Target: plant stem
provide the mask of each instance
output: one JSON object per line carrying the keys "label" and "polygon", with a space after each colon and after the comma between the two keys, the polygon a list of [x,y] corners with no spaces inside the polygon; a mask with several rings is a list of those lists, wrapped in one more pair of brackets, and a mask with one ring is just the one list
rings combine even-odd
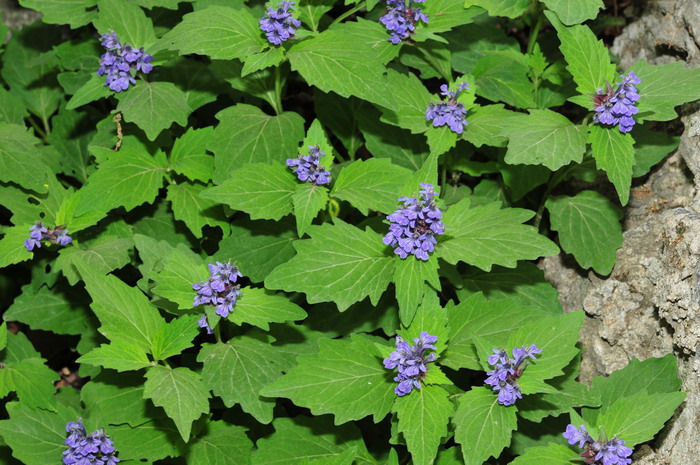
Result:
{"label": "plant stem", "polygon": [[282,98],[281,93],[282,91],[280,66],[275,66],[275,98],[273,106],[276,113],[278,115],[282,114],[283,110],[282,103]]}
{"label": "plant stem", "polygon": [[366,2],[362,1],[352,8],[339,16],[330,24],[329,28],[345,19],[358,11],[366,6]]}
{"label": "plant stem", "polygon": [[40,137],[44,143],[48,143],[47,140],[47,135],[43,129],[38,125],[31,116],[27,118],[26,118],[29,122],[30,124]]}
{"label": "plant stem", "polygon": [[449,75],[441,68],[439,64],[435,59],[430,53],[419,46],[415,46],[421,53],[429,64],[440,74],[445,81],[449,84],[452,80],[451,70],[449,71]]}
{"label": "plant stem", "polygon": [[221,333],[221,323],[214,328],[214,332],[217,343],[221,343],[222,342]]}
{"label": "plant stem", "polygon": [[537,20],[530,34],[527,50],[527,54],[532,54],[540,31],[543,24],[544,18],[544,14],[539,10],[539,15]]}

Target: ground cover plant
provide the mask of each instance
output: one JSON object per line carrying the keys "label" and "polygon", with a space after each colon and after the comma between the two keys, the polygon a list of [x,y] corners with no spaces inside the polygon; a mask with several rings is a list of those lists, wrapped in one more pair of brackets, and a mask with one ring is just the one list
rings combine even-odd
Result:
{"label": "ground cover plant", "polygon": [[11,464],[316,464],[589,464],[632,464],[634,447],[653,438],[684,400],[673,355],[636,361],[588,386],[578,382],[583,311],[564,314],[556,293],[536,264],[540,258],[567,252],[583,269],[609,275],[622,239],[620,223],[634,177],[643,177],[679,144],[671,129],[678,105],[700,98],[700,72],[678,62],[654,67],[642,59],[629,69],[619,69],[601,37],[607,28],[621,26],[599,0],[396,0],[271,2],[235,0],[19,0],[23,6],[42,12],[43,20],[12,32],[0,49],[0,300],[4,309],[0,340],[0,462]]}

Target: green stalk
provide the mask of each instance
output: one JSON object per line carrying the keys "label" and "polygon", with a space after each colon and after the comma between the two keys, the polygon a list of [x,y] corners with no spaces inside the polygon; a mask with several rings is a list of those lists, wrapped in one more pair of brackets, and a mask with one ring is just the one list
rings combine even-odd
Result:
{"label": "green stalk", "polygon": [[451,70],[449,71],[449,75],[443,70],[439,64],[429,52],[418,46],[416,47],[421,53],[429,64],[440,74],[445,81],[449,84],[452,80]]}
{"label": "green stalk", "polygon": [[352,8],[339,16],[330,24],[329,28],[338,23],[339,23],[348,17],[357,12],[366,6],[366,2],[362,1]]}
{"label": "green stalk", "polygon": [[540,10],[539,16],[530,34],[527,50],[527,54],[532,54],[535,45],[545,17],[543,13]]}
{"label": "green stalk", "polygon": [[282,94],[281,75],[280,66],[275,66],[275,98],[273,106],[276,114],[279,115],[283,113],[282,99],[281,92]]}

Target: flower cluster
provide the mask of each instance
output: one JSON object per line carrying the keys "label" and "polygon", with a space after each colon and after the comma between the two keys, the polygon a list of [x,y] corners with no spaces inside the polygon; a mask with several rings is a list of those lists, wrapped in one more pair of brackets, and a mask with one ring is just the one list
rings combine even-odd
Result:
{"label": "flower cluster", "polygon": [[421,389],[420,380],[424,378],[427,372],[427,363],[435,361],[437,357],[435,353],[425,354],[429,350],[437,350],[433,344],[439,339],[435,336],[431,336],[427,332],[422,331],[419,338],[413,338],[414,345],[411,345],[400,336],[396,336],[396,350],[390,354],[389,358],[382,360],[386,369],[397,369],[398,373],[394,380],[399,383],[394,392],[399,396],[403,396],[410,393],[414,388]]}
{"label": "flower cluster", "polygon": [[24,241],[24,245],[28,251],[32,251],[35,247],[40,249],[42,240],[47,240],[54,244],[58,244],[64,246],[72,242],[72,238],[68,234],[69,231],[63,226],[57,226],[52,229],[45,227],[41,222],[37,222],[29,228],[31,236]]}
{"label": "flower cluster", "polygon": [[578,428],[569,423],[563,436],[567,439],[569,444],[573,445],[578,443],[578,447],[583,449],[581,456],[585,464],[594,465],[628,465],[632,463],[632,460],[628,458],[632,453],[632,449],[624,445],[625,441],[617,438],[617,436],[610,440],[601,439],[594,441],[587,431],[583,424]]}
{"label": "flower cluster", "polygon": [[66,431],[69,435],[64,442],[69,448],[63,452],[63,463],[66,465],[115,465],[121,460],[115,456],[115,450],[113,441],[107,436],[101,428],[90,434],[87,433],[80,417],[77,422],[68,422],[66,426]]}
{"label": "flower cluster", "polygon": [[498,392],[498,400],[499,404],[507,406],[514,404],[516,400],[522,397],[517,381],[522,374],[525,366],[520,366],[529,358],[536,361],[534,354],[542,352],[535,345],[531,345],[528,349],[524,345],[520,348],[513,348],[513,359],[509,358],[506,351],[502,349],[493,349],[494,354],[488,357],[488,363],[496,368],[487,373],[488,377],[485,382],[489,385],[493,386],[493,390]]}
{"label": "flower cluster", "polygon": [[291,38],[295,33],[297,28],[301,25],[300,21],[292,16],[292,12],[295,10],[294,1],[281,1],[276,8],[272,8],[268,7],[267,11],[263,17],[259,20],[260,25],[260,29],[266,33],[267,41],[275,45],[279,45],[283,42]]}
{"label": "flower cluster", "polygon": [[407,39],[412,35],[415,30],[415,26],[418,21],[428,22],[427,16],[423,13],[421,8],[415,8],[413,3],[422,3],[426,0],[387,0],[388,12],[380,18],[380,22],[384,24],[386,28],[392,34],[388,40],[395,44]]}
{"label": "flower cluster", "polygon": [[402,197],[397,199],[405,205],[387,217],[390,222],[389,231],[382,240],[385,244],[395,247],[394,252],[404,260],[410,253],[421,260],[428,260],[428,254],[432,252],[437,241],[435,237],[444,233],[444,225],[441,220],[442,214],[434,199],[435,194],[433,185],[421,183],[420,198],[412,197]]}
{"label": "flower cluster", "polygon": [[309,146],[309,155],[300,155],[296,158],[287,159],[286,163],[288,167],[296,167],[293,171],[296,173],[299,180],[320,185],[328,184],[331,179],[331,175],[329,171],[324,169],[320,164],[320,157],[325,156],[325,153],[320,151],[319,146]]}
{"label": "flower cluster", "polygon": [[441,85],[441,95],[448,98],[438,103],[430,103],[426,111],[426,121],[432,121],[434,127],[438,127],[448,125],[451,130],[457,134],[461,134],[467,124],[466,117],[467,111],[462,103],[457,102],[460,93],[469,88],[467,83],[460,83],[456,92],[451,92],[446,84]]}
{"label": "flower cluster", "polygon": [[606,85],[606,90],[599,89],[597,94],[593,98],[596,106],[593,121],[606,125],[618,125],[620,132],[627,133],[631,131],[635,124],[634,115],[638,113],[638,108],[635,106],[640,97],[635,86],[641,82],[634,72],[630,72],[627,76],[621,75],[622,82],[616,83],[617,89],[613,90],[612,86],[608,83]]}
{"label": "flower cluster", "polygon": [[150,73],[154,65],[150,63],[154,58],[145,52],[143,48],[137,49],[127,44],[122,45],[116,33],[112,33],[101,35],[101,45],[105,47],[107,51],[101,56],[100,65],[97,74],[101,76],[107,75],[105,83],[112,90],[118,92],[127,90],[130,84],[136,83],[131,70],[141,71],[146,74]]}
{"label": "flower cluster", "polygon": [[[238,278],[243,276],[237,267],[227,263],[222,263],[217,261],[215,264],[209,264],[210,278],[206,281],[193,284],[193,289],[197,292],[194,301],[194,306],[203,305],[210,305],[216,307],[216,314],[225,318],[233,311],[237,301],[241,294],[240,289],[240,285],[235,284]],[[198,322],[199,326],[206,329],[209,334],[213,332],[208,322],[206,312]]]}

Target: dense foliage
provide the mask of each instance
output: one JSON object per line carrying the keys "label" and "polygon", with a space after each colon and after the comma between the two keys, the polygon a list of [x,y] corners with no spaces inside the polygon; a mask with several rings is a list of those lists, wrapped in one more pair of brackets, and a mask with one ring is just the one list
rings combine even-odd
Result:
{"label": "dense foliage", "polygon": [[634,447],[653,438],[684,400],[673,355],[632,362],[588,386],[578,382],[583,311],[565,313],[535,260],[565,252],[583,269],[609,275],[622,239],[621,220],[634,178],[643,177],[679,143],[662,122],[676,119],[676,106],[700,98],[700,71],[676,62],[655,67],[643,60],[621,70],[597,34],[620,21],[601,11],[603,0],[308,0],[272,2],[249,0],[20,0],[21,5],[42,12],[43,20],[11,33],[0,49],[0,304],[6,307],[0,332],[0,463],[30,465],[143,463],[204,465],[495,464],[629,464]]}

